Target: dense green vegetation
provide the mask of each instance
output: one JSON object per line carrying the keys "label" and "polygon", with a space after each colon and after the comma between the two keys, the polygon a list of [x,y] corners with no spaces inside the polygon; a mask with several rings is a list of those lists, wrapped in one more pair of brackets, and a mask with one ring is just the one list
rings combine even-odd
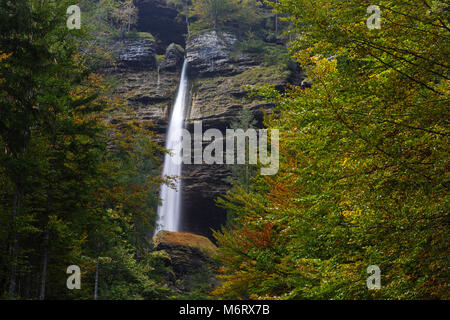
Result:
{"label": "dense green vegetation", "polygon": [[123,37],[126,33],[130,32],[137,21],[137,9],[132,0],[102,0],[98,1],[88,0],[82,0],[80,3],[80,8],[83,13],[83,23],[89,28],[91,32],[98,36],[107,37]]}
{"label": "dense green vegetation", "polygon": [[[366,25],[367,2],[361,1],[324,1],[281,0],[276,9],[286,15],[299,35],[290,45],[291,53],[306,70],[313,84],[311,89],[292,88],[283,94],[267,87],[256,92],[275,104],[278,112],[266,120],[267,127],[280,130],[280,172],[274,177],[254,177],[250,191],[238,184],[221,202],[235,215],[234,226],[217,233],[223,266],[222,285],[213,293],[220,298],[321,299],[366,299],[370,298],[409,299],[449,298],[448,284],[449,138],[449,75],[448,56],[449,26],[448,5],[443,1],[402,2],[396,1],[378,1],[382,14],[382,29],[369,29]],[[379,265],[382,275],[381,290],[368,290],[366,286],[368,265]]]}
{"label": "dense green vegetation", "polygon": [[259,38],[274,39],[274,37],[284,37],[283,32],[290,24],[280,19],[280,15],[272,10],[272,4],[277,1],[253,0],[167,0],[167,3],[175,6],[180,9],[180,14],[186,22],[188,26],[188,36],[208,30],[224,31],[228,30],[244,38],[248,35],[253,38],[252,34],[256,34]]}
{"label": "dense green vegetation", "polygon": [[[69,31],[66,26],[66,10],[71,3],[67,1],[25,1],[2,1],[0,8],[0,61],[0,214],[0,294],[2,298],[55,299],[75,298],[130,299],[168,297],[171,293],[162,287],[159,270],[163,267],[158,256],[148,253],[147,233],[151,231],[159,184],[157,154],[159,147],[148,137],[152,134],[143,128],[148,124],[125,120],[133,117],[124,102],[112,94],[113,90],[107,80],[89,70],[98,57],[80,54],[84,46],[92,44],[93,37],[86,33],[86,28]],[[66,290],[66,267],[74,264],[80,266],[85,280],[81,290]],[[104,121],[106,114],[115,114],[120,126],[113,126]],[[115,22],[102,30],[113,29],[118,26]]]}
{"label": "dense green vegetation", "polygon": [[[253,96],[274,104],[275,112],[264,122],[269,129],[280,129],[280,172],[275,176],[258,176],[256,167],[247,165],[235,166],[228,181],[234,187],[217,202],[228,210],[228,223],[216,236],[219,247],[221,285],[211,295],[220,299],[448,299],[449,123],[449,5],[443,0],[408,2],[378,0],[382,13],[382,29],[369,29],[366,25],[368,1],[286,0],[166,0],[180,9],[180,16],[188,25],[188,37],[207,30],[229,31],[239,37],[232,54],[247,54],[261,65],[234,76],[231,86],[252,85],[255,78],[265,79],[297,70],[299,64],[305,69],[313,88],[292,86],[282,93],[271,87],[253,88]],[[164,152],[153,140],[149,122],[128,120],[135,116],[123,97],[117,97],[112,79],[94,72],[111,58],[103,43],[125,37],[154,37],[134,31],[138,12],[132,0],[80,0],[86,22],[80,31],[66,29],[66,8],[73,3],[65,0],[0,0],[0,299],[204,299],[206,288],[200,275],[191,274],[192,292],[180,294],[168,289],[164,277],[167,271],[165,252],[152,252],[148,238],[153,229],[160,182],[158,156]],[[66,290],[66,267],[79,264],[84,276],[81,290]],[[378,265],[383,273],[381,290],[367,290],[367,266]],[[246,129],[256,125],[250,113],[245,110],[232,126]]]}

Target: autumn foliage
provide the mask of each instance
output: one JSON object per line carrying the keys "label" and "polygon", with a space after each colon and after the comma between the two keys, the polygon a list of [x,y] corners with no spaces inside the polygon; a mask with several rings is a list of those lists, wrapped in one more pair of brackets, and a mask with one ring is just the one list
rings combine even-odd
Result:
{"label": "autumn foliage", "polygon": [[[448,42],[449,38],[448,5],[443,1],[378,1],[382,14],[382,28],[370,30],[366,25],[368,1],[319,1],[281,0],[276,9],[297,28],[293,31],[298,36],[290,45],[291,52],[306,71],[313,88],[304,89],[293,86],[282,94],[268,87],[259,89],[258,93],[274,104],[277,112],[266,119],[267,127],[280,129],[280,171],[276,176],[255,178],[249,192],[237,186],[218,202],[235,215],[234,226],[216,233],[223,266],[221,270],[222,285],[213,293],[221,298],[291,299],[449,299],[448,280],[449,229],[448,224],[449,152],[449,89]],[[382,271],[381,290],[367,290],[368,265],[378,265]]]}

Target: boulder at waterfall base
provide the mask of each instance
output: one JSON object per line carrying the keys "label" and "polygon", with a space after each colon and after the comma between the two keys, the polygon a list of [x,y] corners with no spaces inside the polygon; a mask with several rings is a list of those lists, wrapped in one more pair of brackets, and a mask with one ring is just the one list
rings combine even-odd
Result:
{"label": "boulder at waterfall base", "polygon": [[179,294],[197,292],[201,295],[211,291],[217,286],[218,282],[214,275],[214,271],[216,267],[215,257],[217,248],[208,238],[198,235],[190,233],[163,231],[158,233],[153,239],[154,251],[164,251],[167,255],[166,265],[172,270],[165,277],[169,287]]}

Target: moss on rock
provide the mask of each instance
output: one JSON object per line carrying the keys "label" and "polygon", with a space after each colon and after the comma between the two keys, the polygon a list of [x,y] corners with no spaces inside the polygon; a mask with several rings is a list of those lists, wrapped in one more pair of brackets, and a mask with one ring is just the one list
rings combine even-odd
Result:
{"label": "moss on rock", "polygon": [[151,33],[145,32],[131,32],[127,34],[127,38],[135,40],[147,40],[153,42],[151,43],[155,43],[155,39],[153,35]]}
{"label": "moss on rock", "polygon": [[197,249],[211,257],[216,255],[216,246],[208,238],[198,235],[190,233],[178,232],[173,232],[162,230],[153,238],[155,248],[157,248],[163,244],[173,246],[183,246]]}

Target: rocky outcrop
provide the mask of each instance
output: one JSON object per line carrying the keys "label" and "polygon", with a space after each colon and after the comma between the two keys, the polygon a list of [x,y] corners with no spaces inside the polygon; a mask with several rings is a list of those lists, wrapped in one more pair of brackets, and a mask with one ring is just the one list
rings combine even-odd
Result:
{"label": "rocky outcrop", "polygon": [[184,49],[180,46],[173,43],[168,46],[165,56],[160,66],[160,71],[168,71],[173,72],[178,70],[182,67],[184,59]]}
{"label": "rocky outcrop", "polygon": [[[202,121],[203,131],[213,128],[218,129],[225,135],[225,130],[230,127],[233,122],[239,121],[240,113],[243,108],[250,109],[259,126],[262,127],[264,113],[271,114],[272,106],[264,101],[254,97],[248,98],[249,89],[243,85],[261,86],[267,84],[273,85],[279,89],[283,89],[291,77],[291,72],[279,65],[266,65],[256,61],[236,51],[235,46],[236,37],[228,33],[218,33],[214,31],[209,31],[189,38],[186,48],[186,55],[189,62],[190,80],[193,84],[191,105],[186,124],[187,129],[193,133],[194,121]],[[183,196],[182,230],[204,235],[212,238],[211,229],[219,229],[226,219],[226,212],[216,205],[216,200],[219,196],[223,196],[230,187],[224,180],[230,173],[230,166],[224,165],[191,164],[183,166]],[[205,147],[210,142],[204,142]]]}
{"label": "rocky outcrop", "polygon": [[[153,238],[153,243],[156,250],[165,250],[173,257],[178,258],[178,263],[182,266],[193,266],[197,262],[193,261],[188,261],[181,256],[176,256],[176,251],[196,251],[200,259],[207,260],[216,255],[216,246],[206,237],[190,233],[177,232],[173,232],[162,230]],[[172,256],[171,253],[175,253]]]}
{"label": "rocky outcrop", "polygon": [[165,276],[170,288],[180,293],[193,291],[200,283],[206,292],[214,289],[218,282],[214,275],[214,270],[216,266],[214,259],[216,252],[216,247],[208,238],[190,233],[185,233],[164,231],[160,231],[153,239],[154,247],[154,251],[164,251],[167,255],[168,259],[166,263],[173,270]]}
{"label": "rocky outcrop", "polygon": [[190,67],[191,74],[195,77],[204,77],[217,75],[219,74],[223,76],[236,74],[245,71],[250,66],[255,64],[250,58],[240,54],[232,55],[233,46],[237,40],[235,36],[230,33],[224,32],[209,31],[191,37],[187,43],[186,50],[187,54],[186,57]]}
{"label": "rocky outcrop", "polygon": [[150,34],[141,32],[129,38],[121,40],[109,45],[109,49],[113,52],[113,57],[116,57],[115,66],[107,69],[108,72],[114,75],[118,82],[117,94],[127,99],[129,103],[135,111],[135,116],[137,120],[148,121],[153,124],[152,129],[157,133],[156,137],[160,145],[164,143],[166,130],[168,122],[168,117],[176,92],[179,80],[181,70],[180,59],[180,47],[174,44],[172,48],[167,50],[168,53],[164,61],[168,67],[160,71],[157,65],[156,51],[154,45],[155,41]]}
{"label": "rocky outcrop", "polygon": [[117,65],[120,70],[128,71],[144,71],[155,70],[157,66],[156,53],[154,45],[154,41],[150,36],[146,37],[142,33],[140,37],[126,39],[116,42],[113,48],[117,53],[118,57],[117,61]]}

